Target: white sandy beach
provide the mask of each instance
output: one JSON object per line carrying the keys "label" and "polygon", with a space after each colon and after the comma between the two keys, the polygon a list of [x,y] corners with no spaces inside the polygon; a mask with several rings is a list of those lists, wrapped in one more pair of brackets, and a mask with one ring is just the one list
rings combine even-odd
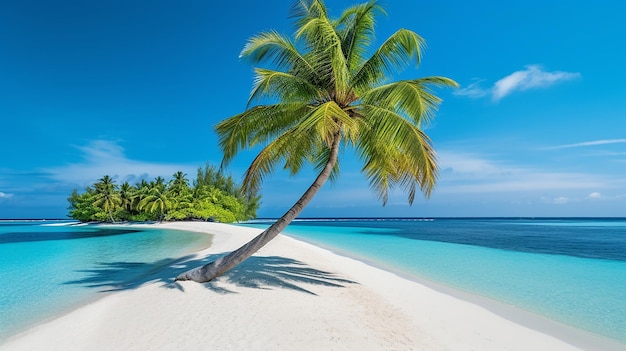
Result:
{"label": "white sandy beach", "polygon": [[523,313],[507,311],[498,312],[496,308],[445,293],[426,284],[422,284],[312,245],[281,235],[243,264],[211,283],[173,282],[175,275],[182,270],[197,266],[200,260],[235,249],[255,235],[260,230],[220,224],[195,222],[159,224],[169,228],[214,233],[213,245],[187,262],[178,262],[157,272],[141,286],[129,286],[58,318],[28,330],[0,346],[2,350],[375,350],[618,350],[621,345],[601,342],[587,335],[577,335],[575,330],[553,328],[551,322],[539,323],[540,318],[526,318]]}

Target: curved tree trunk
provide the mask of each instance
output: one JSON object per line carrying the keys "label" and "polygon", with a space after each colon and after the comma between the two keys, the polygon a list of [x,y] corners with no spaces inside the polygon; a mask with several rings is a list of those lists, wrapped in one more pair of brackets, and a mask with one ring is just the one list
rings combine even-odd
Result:
{"label": "curved tree trunk", "polygon": [[223,274],[248,258],[269,242],[285,229],[290,222],[297,217],[328,179],[337,161],[340,141],[341,139],[341,132],[336,132],[331,148],[328,161],[316,179],[300,198],[288,211],[266,230],[238,249],[206,265],[184,272],[177,277],[175,281],[192,280],[201,283],[210,281]]}

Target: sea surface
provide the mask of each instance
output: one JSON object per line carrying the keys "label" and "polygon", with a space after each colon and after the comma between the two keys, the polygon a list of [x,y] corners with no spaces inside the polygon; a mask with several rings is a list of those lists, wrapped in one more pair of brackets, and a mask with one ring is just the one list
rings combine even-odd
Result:
{"label": "sea surface", "polygon": [[181,231],[158,229],[145,229],[84,225],[71,225],[66,221],[0,221],[0,342],[22,330],[84,304],[121,285],[135,281],[169,263],[174,259],[209,246],[211,237],[205,234]]}
{"label": "sea surface", "polygon": [[[299,220],[291,224],[285,232],[291,236],[320,245],[406,276],[415,276],[503,302],[567,324],[599,334],[626,344],[626,219],[524,219],[480,218],[464,219],[437,218],[432,220],[414,219],[355,219]],[[120,285],[137,280],[182,256],[210,245],[210,235],[170,230],[91,226],[68,226],[63,222],[19,221],[0,221],[0,276],[2,280],[0,294],[0,342],[19,331],[81,305]],[[265,228],[270,221],[257,221],[240,225]]]}
{"label": "sea surface", "polygon": [[[371,263],[407,276],[416,276],[505,303],[581,329],[587,330],[624,343],[626,348],[626,219],[495,219],[491,218],[449,219],[356,219],[300,220],[293,222],[284,232],[289,235]],[[268,227],[268,221],[255,221],[243,225],[261,228]]]}

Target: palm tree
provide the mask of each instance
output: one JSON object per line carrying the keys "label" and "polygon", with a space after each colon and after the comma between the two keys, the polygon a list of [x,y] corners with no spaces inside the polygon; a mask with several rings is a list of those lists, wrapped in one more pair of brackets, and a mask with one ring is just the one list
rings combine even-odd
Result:
{"label": "palm tree", "polygon": [[171,200],[171,209],[176,211],[177,210],[189,209],[192,205],[193,201],[193,196],[191,188],[189,186],[189,181],[186,177],[187,175],[181,171],[179,171],[173,174],[173,179],[169,182],[167,187],[166,194]]}
{"label": "palm tree", "polygon": [[173,179],[169,183],[168,192],[172,193],[175,197],[179,197],[188,192],[189,192],[189,181],[186,177],[187,175],[181,171],[179,171],[173,174]]}
{"label": "palm tree", "polygon": [[150,189],[150,184],[144,179],[141,180],[141,181],[135,184],[133,194],[131,207],[134,211],[138,212],[139,209],[139,205],[143,199],[147,196],[148,192]]}
{"label": "palm tree", "polygon": [[119,193],[121,201],[120,205],[129,213],[131,213],[132,207],[133,199],[135,195],[135,192],[133,188],[128,182],[125,182],[120,186]]}
{"label": "palm tree", "polygon": [[[216,128],[224,155],[223,164],[228,164],[240,150],[264,146],[246,171],[243,186],[248,191],[258,191],[262,180],[280,164],[295,175],[307,164],[312,165],[319,173],[311,185],[291,208],[269,228],[240,248],[213,262],[181,274],[175,279],[206,282],[222,274],[247,258],[279,234],[303,209],[327,180],[338,177],[338,156],[343,149],[352,148],[363,162],[362,172],[385,205],[390,188],[397,186],[408,192],[408,200],[411,205],[418,189],[428,197],[436,181],[437,171],[436,154],[428,137],[420,127],[433,116],[441,100],[431,92],[433,87],[457,87],[456,82],[444,77],[431,77],[389,82],[386,76],[413,63],[419,64],[424,40],[411,30],[401,29],[393,34],[369,57],[364,56],[373,40],[375,17],[384,11],[374,0],[348,8],[338,19],[330,20],[322,0],[300,0],[294,4],[293,13],[297,26],[294,41],[273,31],[259,34],[250,39],[240,55],[255,65],[266,63],[266,68],[255,68],[256,78],[248,109],[219,123]],[[277,103],[252,105],[256,101]]]}
{"label": "palm tree", "polygon": [[119,193],[117,191],[117,186],[114,181],[110,176],[106,175],[103,178],[99,179],[95,186],[95,195],[93,205],[102,209],[109,214],[111,222],[115,222],[112,213],[114,209],[122,203],[122,200]]}
{"label": "palm tree", "polygon": [[154,180],[149,182],[148,186],[151,188],[157,188],[160,190],[158,191],[164,192],[166,189],[166,185],[165,180],[163,177],[159,176],[154,179]]}
{"label": "palm tree", "polygon": [[158,214],[159,221],[162,221],[167,210],[172,209],[172,202],[164,190],[163,186],[159,185],[159,181],[150,188],[146,194],[139,203],[138,208],[141,210],[146,210],[151,213]]}

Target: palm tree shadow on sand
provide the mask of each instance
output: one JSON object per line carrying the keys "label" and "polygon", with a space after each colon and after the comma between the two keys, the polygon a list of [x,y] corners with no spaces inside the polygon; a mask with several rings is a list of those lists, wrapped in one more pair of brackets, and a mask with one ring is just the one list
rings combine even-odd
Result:
{"label": "palm tree shadow on sand", "polygon": [[[298,260],[277,256],[252,256],[216,280],[203,284],[209,289],[219,293],[236,293],[223,286],[225,282],[239,287],[262,289],[284,288],[314,295],[317,295],[304,287],[306,285],[320,285],[341,288],[348,284],[356,284],[356,282],[342,278],[330,272],[315,269]],[[168,259],[157,261],[153,263],[121,262],[110,262],[98,263],[98,268],[78,271],[87,274],[84,278],[72,281],[65,282],[65,284],[78,285],[97,289],[101,292],[108,292],[134,289],[149,282],[156,283],[161,283],[163,288],[185,290],[180,283],[174,281],[174,277],[191,268],[203,265],[224,255],[225,253],[192,260],[190,255],[174,261]]]}

